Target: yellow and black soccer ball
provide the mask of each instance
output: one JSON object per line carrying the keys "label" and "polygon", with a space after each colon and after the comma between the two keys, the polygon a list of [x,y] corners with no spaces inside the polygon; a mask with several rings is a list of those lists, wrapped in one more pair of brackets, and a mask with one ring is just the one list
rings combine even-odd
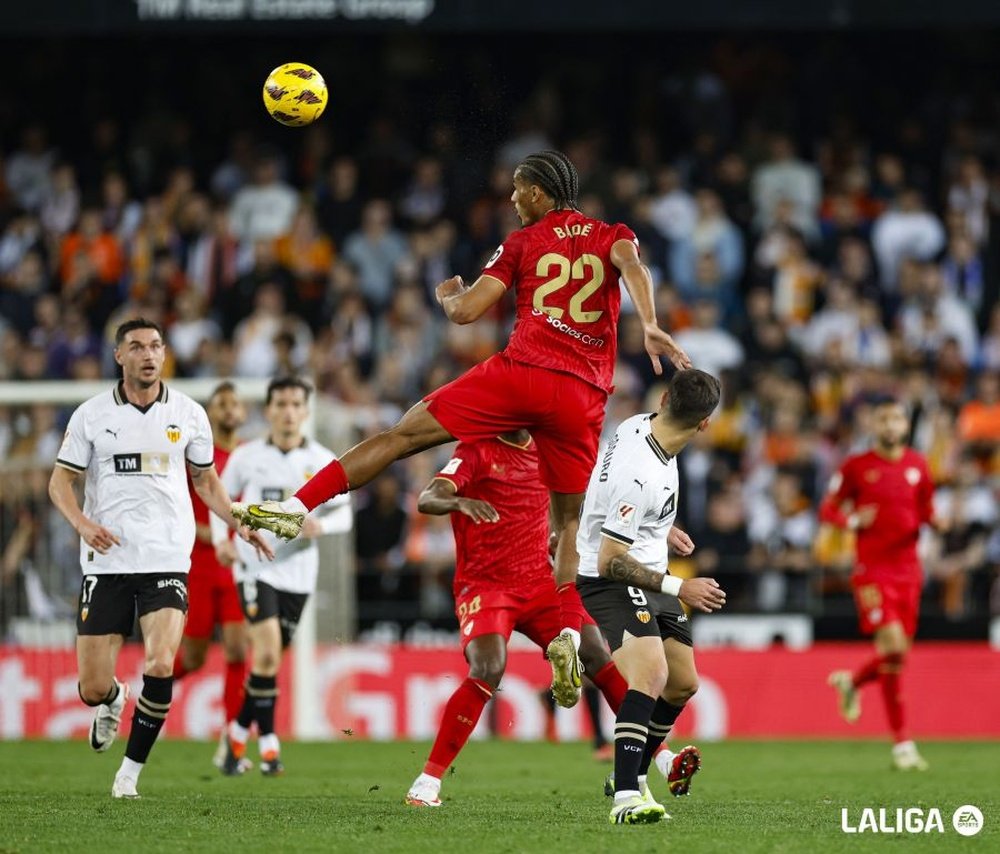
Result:
{"label": "yellow and black soccer ball", "polygon": [[272,117],[281,124],[292,127],[299,127],[311,124],[323,114],[328,101],[328,90],[322,75],[312,67],[303,63],[292,62],[283,64],[272,71],[265,82],[263,89],[263,100],[267,110]]}

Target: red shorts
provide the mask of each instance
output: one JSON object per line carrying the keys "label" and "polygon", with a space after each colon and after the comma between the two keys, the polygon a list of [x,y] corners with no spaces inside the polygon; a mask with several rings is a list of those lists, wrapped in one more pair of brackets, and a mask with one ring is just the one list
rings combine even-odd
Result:
{"label": "red shorts", "polygon": [[584,493],[596,462],[607,397],[606,392],[573,375],[511,360],[501,353],[493,356],[425,397],[430,412],[451,435],[464,442],[495,438],[498,434],[524,428],[529,430],[537,444],[541,482],[555,492],[577,494]]}
{"label": "red shorts", "polygon": [[[554,582],[531,591],[514,591],[499,589],[480,589],[471,584],[463,586],[461,594],[456,594],[456,614],[459,620],[461,645],[463,650],[471,640],[484,635],[500,633],[507,641],[514,630],[521,632],[544,650],[550,641],[560,633],[562,625],[558,592]],[[588,614],[584,620],[584,625],[594,623]]]}
{"label": "red shorts", "polygon": [[922,588],[922,576],[918,573],[897,578],[865,572],[852,575],[851,582],[861,630],[865,634],[873,634],[877,629],[897,621],[902,625],[907,636],[912,638],[916,631]]}
{"label": "red shorts", "polygon": [[221,565],[213,558],[200,560],[197,552],[193,557],[191,570],[188,576],[188,612],[184,635],[191,638],[208,640],[212,638],[215,625],[242,622],[244,618],[238,593],[233,576],[232,569]]}

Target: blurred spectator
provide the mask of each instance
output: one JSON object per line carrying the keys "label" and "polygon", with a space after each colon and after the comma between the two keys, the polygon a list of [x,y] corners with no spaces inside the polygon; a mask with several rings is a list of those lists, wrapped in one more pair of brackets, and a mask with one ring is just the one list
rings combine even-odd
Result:
{"label": "blurred spectator", "polygon": [[330,236],[336,246],[341,247],[347,236],[360,225],[363,206],[363,199],[360,192],[358,165],[353,158],[341,156],[335,159],[329,167],[324,183],[318,188],[316,208],[318,221],[324,232]]}
{"label": "blurred spectator", "polygon": [[290,272],[293,278],[292,308],[316,330],[322,322],[322,311],[326,295],[327,280],[334,257],[334,248],[330,238],[319,232],[313,210],[305,205],[296,213],[289,232],[277,239],[275,253],[278,263]]}
{"label": "blurred spectator", "polygon": [[76,223],[80,210],[80,194],[76,181],[75,171],[69,163],[60,163],[52,170],[50,183],[46,190],[40,213],[40,219],[43,227],[50,237],[60,238],[69,232]]}
{"label": "blurred spectator", "polygon": [[343,247],[343,257],[354,265],[358,272],[361,293],[375,310],[380,311],[389,303],[397,267],[409,253],[405,237],[392,226],[392,209],[389,203],[382,199],[375,199],[365,204],[360,229],[347,237]]}
{"label": "blurred spectator", "polygon": [[410,227],[426,226],[442,215],[448,202],[447,188],[444,183],[444,175],[441,162],[433,157],[425,156],[417,160],[410,180],[399,200],[398,207],[399,213],[405,223]]}
{"label": "blurred spectator", "polygon": [[37,217],[26,212],[20,211],[15,213],[0,237],[0,276],[6,275],[16,268],[26,253],[33,250],[38,251],[43,251],[42,233],[41,225]]}
{"label": "blurred spectator", "polygon": [[904,189],[898,195],[893,206],[888,209],[875,222],[872,233],[872,243],[878,263],[879,275],[883,287],[890,291],[898,290],[897,273],[901,261],[906,258],[929,262],[943,249],[945,244],[945,233],[940,218],[925,209],[922,195],[916,189]]}
{"label": "blurred spectator", "polygon": [[946,292],[964,303],[980,318],[983,329],[988,314],[987,307],[987,285],[985,267],[973,241],[965,235],[957,234],[950,238],[946,254],[942,262],[941,270]]}
{"label": "blurred spectator", "polygon": [[974,246],[981,246],[985,243],[988,232],[987,207],[989,188],[981,160],[975,156],[969,155],[962,158],[958,165],[955,176],[948,189],[947,202],[950,210],[958,213],[961,217],[964,236],[971,240]]}
{"label": "blurred spectator", "polygon": [[252,245],[261,240],[268,239],[273,240],[288,232],[299,203],[299,197],[295,190],[279,178],[279,162],[273,154],[260,154],[253,168],[253,184],[244,186],[235,193],[230,210],[230,226],[232,234],[239,240],[248,245]]}
{"label": "blurred spectator", "polygon": [[104,175],[102,183],[102,223],[104,230],[113,234],[124,244],[128,243],[136,232],[142,219],[142,205],[130,196],[127,182],[121,173],[113,171]]}
{"label": "blurred spectator", "polygon": [[905,344],[914,352],[926,358],[935,358],[946,340],[951,339],[957,341],[965,364],[970,366],[974,361],[978,348],[978,334],[970,307],[960,300],[946,293],[940,269],[936,265],[928,264],[922,267],[917,293],[905,301],[899,313],[899,324]]}
{"label": "blurred spectator", "polygon": [[205,315],[205,304],[199,293],[188,287],[179,293],[174,302],[176,317],[167,330],[167,339],[177,361],[179,372],[186,377],[194,375],[206,341],[212,344],[219,342],[222,337],[221,329],[215,321]]}
{"label": "blurred spectator", "polygon": [[297,373],[306,362],[311,335],[304,321],[286,313],[286,305],[282,290],[277,284],[267,282],[262,284],[255,292],[252,313],[237,325],[233,334],[233,342],[235,350],[235,372],[238,376],[268,378],[276,375],[278,367],[278,335],[282,332],[290,333],[294,342],[294,352],[292,360]]}
{"label": "blurred spectator", "polygon": [[[722,317],[729,318],[737,312],[738,288],[744,269],[744,254],[742,238],[737,228],[727,217],[717,194],[710,190],[699,190],[695,196],[697,214],[694,225],[690,233],[673,241],[670,252],[670,264],[671,278],[685,300],[712,299],[716,301]],[[699,275],[699,262],[704,262],[706,256],[711,256],[715,273],[711,279],[703,273]]]}
{"label": "blurred spectator", "polygon": [[744,352],[739,340],[730,332],[721,326],[721,317],[718,304],[713,300],[701,297],[693,306],[693,325],[674,334],[674,338],[680,347],[686,351],[694,366],[717,377],[725,370],[736,368],[743,362]]}
{"label": "blurred spectator", "polygon": [[669,241],[675,241],[689,238],[694,228],[697,216],[697,207],[694,200],[682,185],[680,175],[676,168],[666,166],[659,169],[654,178],[653,202],[651,208],[651,221],[663,237]]}
{"label": "blurred spectator", "polygon": [[50,172],[57,156],[49,146],[46,131],[40,125],[31,124],[24,129],[21,136],[21,146],[7,159],[5,177],[7,186],[20,207],[30,212],[38,212],[45,201],[50,183]]}
{"label": "blurred spectator", "polygon": [[98,336],[92,331],[87,318],[78,306],[71,304],[63,310],[60,327],[48,344],[48,375],[54,379],[65,379],[70,378],[71,367],[74,362],[84,357],[101,358],[101,342]]}
{"label": "blurred spectator", "polygon": [[402,503],[401,485],[393,473],[383,473],[370,484],[355,516],[355,548],[358,561],[357,580],[359,596],[362,601],[397,600],[414,600],[416,591],[411,579],[405,579],[402,572],[405,560],[403,546],[408,520],[408,514]]}
{"label": "blurred spectator", "polygon": [[38,251],[32,250],[22,257],[11,274],[0,281],[0,315],[22,335],[26,335],[34,325],[36,303],[49,288],[49,284],[42,256]]}
{"label": "blurred spectator", "polygon": [[790,224],[811,238],[818,234],[817,216],[821,199],[821,188],[819,171],[816,167],[797,158],[793,141],[786,135],[781,133],[772,135],[769,146],[769,159],[754,169],[751,182],[751,191],[756,213],[755,225],[762,231],[776,222],[776,210],[781,202],[791,205]]}

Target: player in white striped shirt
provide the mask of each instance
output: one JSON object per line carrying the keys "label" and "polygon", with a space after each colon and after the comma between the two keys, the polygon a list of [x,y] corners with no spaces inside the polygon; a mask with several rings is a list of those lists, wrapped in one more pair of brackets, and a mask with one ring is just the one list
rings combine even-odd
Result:
{"label": "player in white striped shirt", "polygon": [[[237,582],[245,616],[249,624],[250,669],[243,706],[236,720],[229,725],[223,774],[240,775],[245,767],[242,763],[252,723],[257,723],[262,774],[273,776],[284,772],[274,721],[278,695],[277,678],[284,650],[289,645],[307,600],[315,588],[319,564],[316,537],[350,530],[353,522],[349,496],[341,495],[324,504],[324,511],[306,518],[301,538],[285,542],[268,532],[264,537],[275,547],[274,563],[262,563],[253,551],[229,539],[224,524],[212,519],[213,539],[221,563],[235,563]],[[277,378],[269,384],[264,412],[270,428],[267,437],[244,443],[232,453],[221,477],[226,488],[245,502],[280,501],[293,494],[296,488],[335,458],[332,451],[304,436],[302,429],[308,413],[310,386],[299,378]]]}

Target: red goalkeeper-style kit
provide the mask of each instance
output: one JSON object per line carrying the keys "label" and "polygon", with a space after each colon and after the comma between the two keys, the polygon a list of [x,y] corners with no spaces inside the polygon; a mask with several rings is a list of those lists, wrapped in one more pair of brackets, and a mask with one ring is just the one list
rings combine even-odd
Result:
{"label": "red goalkeeper-style kit", "polygon": [[857,557],[852,583],[862,631],[870,634],[883,625],[899,621],[911,638],[915,632],[922,584],[922,573],[917,554],[917,543],[920,526],[930,522],[932,515],[933,485],[924,456],[908,447],[898,461],[889,460],[872,451],[849,457],[831,481],[830,490],[820,509],[820,520],[842,527],[848,527],[848,518],[841,508],[849,502],[855,511],[869,504],[878,508],[871,526],[857,530]]}

